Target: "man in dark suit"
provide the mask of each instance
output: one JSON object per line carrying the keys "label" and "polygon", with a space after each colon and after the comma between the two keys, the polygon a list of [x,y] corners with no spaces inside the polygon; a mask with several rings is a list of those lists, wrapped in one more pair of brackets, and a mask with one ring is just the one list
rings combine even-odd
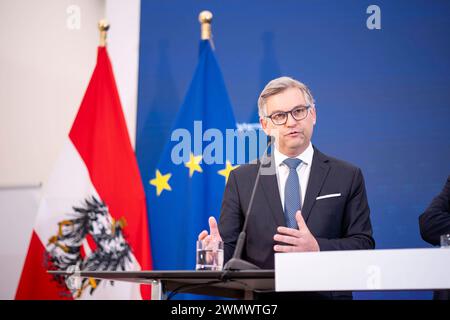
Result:
{"label": "man in dark suit", "polygon": [[[425,211],[419,218],[420,233],[424,240],[429,243],[436,246],[440,244],[440,236],[446,234],[450,234],[450,175],[443,189],[439,195],[433,199],[431,203]],[[434,292],[434,299],[439,300],[450,300],[450,290],[440,290]]]}
{"label": "man in dark suit", "polygon": [[[206,230],[199,234],[199,240],[209,237],[224,240],[225,262],[232,257],[238,236],[243,225],[258,170],[261,170],[260,182],[256,190],[253,206],[249,216],[246,242],[242,258],[264,269],[274,269],[274,252],[295,252],[341,250],[373,249],[375,245],[372,233],[368,204],[363,177],[360,169],[348,163],[325,155],[312,145],[311,140],[316,119],[314,100],[308,88],[303,84],[291,78],[281,77],[269,82],[260,95],[258,105],[261,125],[267,135],[275,137],[275,147],[267,162],[260,167],[260,162],[241,166],[230,173],[224,194],[219,227],[214,218],[209,218],[210,236]],[[343,295],[337,293],[324,293],[331,298]],[[346,293],[344,297],[351,297],[351,293]]]}

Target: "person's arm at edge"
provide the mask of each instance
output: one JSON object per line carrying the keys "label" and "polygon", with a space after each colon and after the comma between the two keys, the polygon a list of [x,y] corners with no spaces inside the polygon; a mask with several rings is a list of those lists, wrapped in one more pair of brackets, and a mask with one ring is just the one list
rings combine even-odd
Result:
{"label": "person's arm at edge", "polygon": [[450,210],[449,206],[450,188],[450,175],[443,189],[439,195],[435,197],[424,213],[420,215],[419,222],[420,232],[423,240],[433,245],[439,245],[440,241],[440,235],[450,233]]}

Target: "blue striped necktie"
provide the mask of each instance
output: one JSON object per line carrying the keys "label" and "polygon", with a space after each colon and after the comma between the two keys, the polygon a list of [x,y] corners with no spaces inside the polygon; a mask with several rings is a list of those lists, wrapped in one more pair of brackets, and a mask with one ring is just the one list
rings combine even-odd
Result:
{"label": "blue striped necktie", "polygon": [[296,212],[301,209],[302,205],[301,200],[301,196],[299,180],[297,169],[297,167],[303,162],[299,159],[295,158],[288,158],[283,161],[289,168],[289,174],[285,185],[284,200],[284,211],[285,219],[287,227],[297,229],[298,225],[295,216]]}

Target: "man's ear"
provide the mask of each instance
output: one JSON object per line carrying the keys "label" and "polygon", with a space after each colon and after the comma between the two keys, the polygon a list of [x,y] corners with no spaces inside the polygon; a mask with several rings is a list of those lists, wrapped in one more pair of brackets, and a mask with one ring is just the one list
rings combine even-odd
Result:
{"label": "man's ear", "polygon": [[261,126],[263,130],[267,136],[270,136],[270,128],[268,126],[267,119],[266,119],[262,117],[259,118],[259,119]]}
{"label": "man's ear", "polygon": [[313,122],[313,126],[314,125],[316,124],[317,116],[315,106],[312,106],[311,111],[310,110]]}

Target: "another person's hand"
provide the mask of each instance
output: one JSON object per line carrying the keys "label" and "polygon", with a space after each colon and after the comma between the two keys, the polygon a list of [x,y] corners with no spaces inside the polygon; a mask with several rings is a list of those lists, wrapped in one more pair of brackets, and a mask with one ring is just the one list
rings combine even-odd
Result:
{"label": "another person's hand", "polygon": [[208,221],[210,230],[209,235],[207,230],[203,230],[198,236],[198,240],[215,241],[222,241],[222,239],[220,235],[217,223],[215,218],[211,216]]}
{"label": "another person's hand", "polygon": [[278,233],[274,235],[274,240],[278,242],[288,244],[286,245],[282,245],[278,244],[274,246],[274,252],[299,252],[316,251],[320,251],[320,248],[316,240],[309,230],[302,216],[300,211],[296,211],[296,219],[298,224],[299,230],[285,227],[278,227],[277,230]]}

